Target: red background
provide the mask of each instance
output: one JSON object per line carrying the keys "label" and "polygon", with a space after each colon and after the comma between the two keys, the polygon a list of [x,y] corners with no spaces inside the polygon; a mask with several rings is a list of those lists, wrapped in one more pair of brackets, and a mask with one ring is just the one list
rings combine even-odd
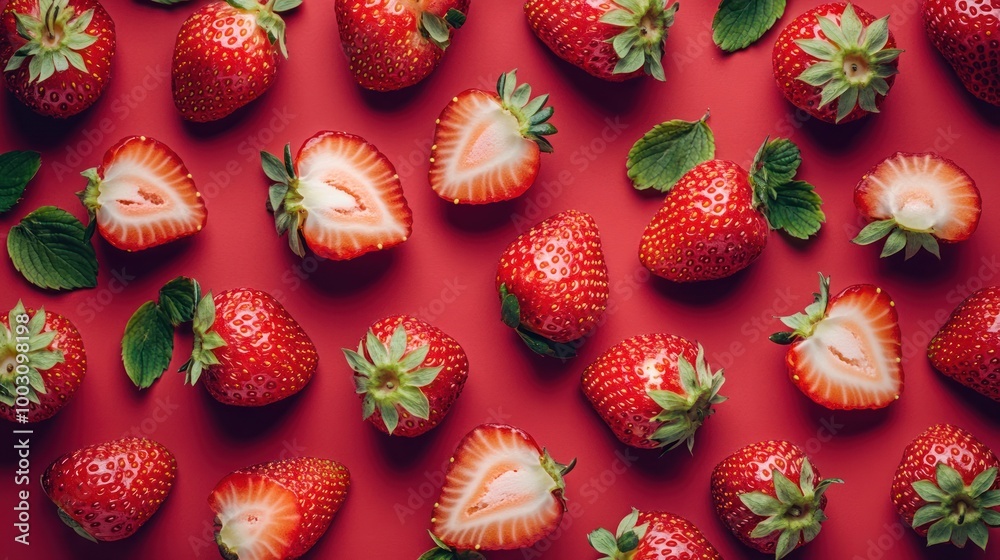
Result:
{"label": "red background", "polygon": [[[990,554],[940,547],[926,552],[916,535],[901,532],[887,493],[904,445],[933,422],[953,422],[1000,449],[998,405],[935,374],[924,356],[927,341],[966,293],[1000,279],[995,181],[1000,112],[969,97],[925,38],[915,0],[869,0],[864,7],[880,16],[888,12],[902,54],[899,77],[881,115],[838,128],[807,120],[782,99],[771,77],[770,52],[777,28],[748,51],[724,56],[709,39],[714,2],[685,2],[667,44],[666,82],[601,83],[556,58],[532,36],[517,1],[478,1],[439,70],[423,83],[402,92],[375,95],[353,86],[337,36],[332,3],[309,1],[287,18],[290,56],[270,93],[221,124],[194,125],[181,121],[170,100],[169,65],[176,30],[198,2],[167,9],[142,1],[107,1],[119,33],[112,83],[94,109],[67,122],[37,118],[7,94],[0,95],[0,149],[41,149],[44,166],[18,207],[0,219],[5,230],[43,203],[59,205],[85,217],[74,193],[85,186],[79,171],[97,164],[106,148],[126,134],[154,135],[181,154],[206,197],[210,216],[207,228],[192,239],[140,254],[123,254],[96,240],[101,269],[98,289],[62,294],[45,293],[29,286],[6,260],[0,267],[0,307],[7,310],[20,298],[71,317],[84,335],[90,368],[76,399],[54,419],[36,427],[31,456],[34,481],[58,454],[135,431],[166,444],[178,457],[180,478],[161,511],[133,538],[113,544],[88,544],[61,524],[37,484],[32,485],[31,547],[12,544],[14,456],[9,433],[0,456],[0,554],[17,560],[217,558],[208,537],[207,495],[223,474],[248,464],[301,454],[336,458],[349,466],[355,480],[347,505],[308,558],[413,560],[430,543],[425,533],[442,466],[461,435],[484,420],[510,422],[531,432],[559,460],[580,459],[568,482],[569,512],[560,531],[534,553],[491,553],[490,559],[543,558],[574,560],[596,558],[584,536],[596,526],[614,527],[630,506],[670,510],[694,521],[727,558],[761,558],[735,541],[713,515],[707,486],[712,466],[741,445],[769,438],[786,438],[805,446],[822,472],[848,481],[830,491],[829,519],[819,539],[794,557],[824,560],[939,558],[1000,558],[1000,534]],[[791,136],[804,152],[800,177],[816,184],[829,220],[819,237],[803,244],[775,235],[763,257],[742,275],[710,285],[678,286],[648,276],[636,258],[639,236],[663,197],[632,190],[623,166],[630,145],[654,124],[671,118],[698,118],[709,108],[719,156],[746,164],[766,135]],[[166,281],[180,274],[196,276],[207,289],[255,286],[279,296],[320,348],[320,371],[302,394],[276,406],[247,410],[221,405],[171,371],[153,388],[141,393],[127,379],[119,358],[119,340],[128,316]],[[350,131],[371,140],[395,163],[414,214],[414,235],[403,247],[347,263],[300,261],[274,233],[256,149],[278,152],[288,140],[294,148],[321,129]],[[764,339],[779,324],[771,318],[807,305],[819,270],[832,274],[834,292],[859,281],[881,284],[898,303],[904,335],[906,390],[900,402],[878,412],[832,412],[813,405],[786,380],[782,349]],[[493,283],[497,257],[519,230],[569,207],[590,212],[600,226],[613,287],[608,318],[576,360],[562,363],[533,355],[501,324]],[[658,330],[702,341],[712,362],[729,372],[724,393],[731,397],[700,432],[693,457],[680,450],[664,456],[625,450],[590,408],[579,389],[579,373],[600,352],[630,335]],[[490,87],[499,73],[513,67],[540,92],[551,92],[558,133],[535,186],[515,202],[487,207],[455,207],[438,199],[428,187],[425,167],[435,118],[452,94],[469,87]],[[464,394],[442,426],[418,440],[390,439],[360,420],[360,406],[339,348],[354,345],[369,324],[385,314],[416,313],[458,338],[470,356],[471,374]],[[920,151],[934,148],[955,160],[979,181],[987,211],[973,240],[943,249],[943,259],[878,260],[877,250],[850,244],[860,225],[850,196],[862,172],[897,150]],[[180,339],[172,369],[182,363],[190,340]],[[795,1],[784,21],[816,3]]]}

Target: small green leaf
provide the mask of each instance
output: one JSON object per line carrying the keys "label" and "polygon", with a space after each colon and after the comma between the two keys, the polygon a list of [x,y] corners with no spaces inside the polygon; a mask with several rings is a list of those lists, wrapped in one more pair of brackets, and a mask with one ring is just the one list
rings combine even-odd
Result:
{"label": "small green leaf", "polygon": [[606,529],[601,528],[591,532],[588,536],[588,541],[593,548],[606,556],[613,557],[618,550],[617,546],[617,542],[614,536]]}
{"label": "small green leaf", "polygon": [[98,265],[93,247],[85,238],[85,228],[79,220],[64,210],[51,206],[44,206],[32,212],[10,230],[7,241],[8,253],[16,269],[31,283],[41,288],[61,290],[94,287],[97,283]]}
{"label": "small green leaf", "polygon": [[520,327],[515,330],[524,343],[534,352],[541,355],[563,359],[574,358],[577,354],[576,347],[570,344],[554,342],[524,328]]}
{"label": "small green leaf", "polygon": [[767,203],[764,212],[772,229],[784,231],[794,238],[805,239],[817,233],[827,218],[822,210],[822,200],[816,192],[811,184],[803,181],[792,181],[775,188],[776,198]]}
{"label": "small green leaf", "polygon": [[0,213],[10,210],[21,198],[27,185],[40,168],[41,158],[39,152],[29,151],[11,151],[0,155]]}
{"label": "small green leaf", "polygon": [[160,308],[174,327],[193,320],[194,315],[197,304],[200,299],[200,287],[197,281],[191,278],[181,276],[170,281],[160,289],[158,299]]}
{"label": "small green leaf", "polygon": [[714,41],[721,49],[731,52],[745,48],[759,39],[766,33],[783,14],[786,6],[786,0],[722,0],[712,23]]}
{"label": "small green leaf", "polygon": [[700,120],[691,122],[679,120],[671,120],[655,126],[633,145],[628,155],[627,165],[628,175],[636,189],[641,190],[652,188],[667,193],[681,177],[697,165],[710,159],[714,156],[715,149],[714,136],[706,121],[708,114]]}
{"label": "small green leaf", "polygon": [[276,0],[273,7],[273,11],[277,13],[288,11],[297,7],[302,4],[302,0]]}
{"label": "small green leaf", "polygon": [[273,181],[283,183],[289,179],[283,162],[271,153],[264,151],[260,151],[261,164],[266,176]]}
{"label": "small green leaf", "polygon": [[167,315],[153,302],[149,301],[140,306],[127,323],[121,345],[121,355],[126,372],[135,385],[141,389],[150,387],[166,370],[171,360],[173,348],[173,328]]}
{"label": "small green leaf", "polygon": [[890,219],[874,221],[865,226],[851,242],[860,245],[868,245],[873,243],[886,237],[897,225],[894,219]]}

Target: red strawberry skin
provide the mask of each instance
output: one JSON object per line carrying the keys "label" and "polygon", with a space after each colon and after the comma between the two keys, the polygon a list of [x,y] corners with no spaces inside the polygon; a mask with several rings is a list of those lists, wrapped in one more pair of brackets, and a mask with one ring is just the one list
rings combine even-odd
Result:
{"label": "red strawberry skin", "polygon": [[609,294],[607,269],[596,224],[590,215],[570,209],[547,219],[516,238],[501,256],[496,281],[497,290],[502,285],[519,300],[522,325],[550,340],[557,342],[567,342],[581,338],[596,328],[605,311]]}
{"label": "red strawberry skin", "polygon": [[925,0],[922,12],[926,32],[931,42],[952,67],[967,90],[981,100],[1000,107],[1000,44],[997,40],[997,33],[1000,28],[1000,0]]}
{"label": "red strawberry skin", "polygon": [[[66,70],[56,72],[48,78],[35,83],[29,82],[29,66],[27,62],[17,69],[4,73],[8,89],[23,103],[36,112],[46,116],[64,118],[80,113],[94,104],[106,88],[111,74],[112,60],[116,47],[116,31],[111,17],[98,0],[72,0],[69,5],[77,16],[93,8],[93,18],[84,32],[98,38],[94,43],[78,52],[84,60],[87,71],[82,71],[70,64]],[[10,57],[27,42],[17,32],[15,13],[26,14],[39,17],[39,0],[9,0],[0,15],[0,60],[5,66]]]}
{"label": "red strawberry skin", "polygon": [[640,542],[630,560],[666,560],[679,559],[702,560],[724,560],[721,555],[694,524],[681,516],[661,511],[640,512],[636,526],[649,523],[644,537]]}
{"label": "red strawberry skin", "polygon": [[114,541],[130,537],[159,509],[170,491],[176,475],[177,465],[173,454],[160,444],[147,439],[134,437],[86,447],[59,457],[44,472],[41,480],[44,491],[53,502],[85,531],[99,541]]}
{"label": "red strawberry skin", "polygon": [[214,350],[220,364],[206,367],[202,381],[211,395],[222,403],[243,406],[260,406],[272,403],[297,393],[307,384],[315,372],[318,362],[316,347],[303,329],[274,297],[260,290],[246,289],[234,289],[215,294],[213,299],[216,310],[215,320],[211,328],[221,336],[227,345]]}
{"label": "red strawberry skin", "polygon": [[641,76],[642,69],[627,73],[614,74],[613,70],[620,59],[610,41],[622,29],[598,21],[608,12],[618,7],[612,2],[592,2],[569,0],[528,0],[523,6],[530,26],[540,40],[562,59],[601,79],[617,82]]}
{"label": "red strawberry skin", "polygon": [[[47,349],[61,351],[64,357],[63,361],[46,370],[40,371],[46,389],[46,393],[37,393],[39,404],[28,403],[28,422],[38,422],[52,417],[68,403],[83,382],[87,369],[87,359],[82,338],[76,326],[67,318],[57,313],[46,311],[43,332],[55,331],[58,333]],[[3,366],[0,376],[5,376],[13,373],[15,352],[10,352],[11,349],[0,348],[0,362]],[[15,409],[0,402],[0,416],[14,422],[16,418]],[[5,328],[10,328],[8,315],[4,314],[0,316],[0,324]],[[27,314],[32,317],[37,311],[28,307]]]}
{"label": "red strawberry skin", "polygon": [[766,218],[752,206],[753,192],[747,171],[731,161],[711,160],[697,166],[681,178],[671,191],[643,234],[639,250],[639,258],[643,265],[656,275],[675,282],[689,282],[711,280],[727,277],[747,267],[761,255],[767,243],[769,230]]}
{"label": "red strawberry skin", "polygon": [[[912,487],[912,483],[923,480],[935,481],[937,465],[943,462],[957,471],[961,476],[965,484],[969,485],[977,475],[991,468],[1000,467],[1000,462],[995,454],[974,436],[961,428],[946,424],[931,426],[914,439],[904,450],[902,459],[893,478],[891,489],[891,499],[897,511],[907,525],[911,527],[915,512],[927,504]],[[921,536],[926,536],[930,523],[913,529]],[[1000,488],[1000,479],[991,488]]]}
{"label": "red strawberry skin", "polygon": [[1000,286],[992,286],[975,293],[959,305],[929,344],[928,357],[937,370],[966,386],[996,401],[1000,401]]}

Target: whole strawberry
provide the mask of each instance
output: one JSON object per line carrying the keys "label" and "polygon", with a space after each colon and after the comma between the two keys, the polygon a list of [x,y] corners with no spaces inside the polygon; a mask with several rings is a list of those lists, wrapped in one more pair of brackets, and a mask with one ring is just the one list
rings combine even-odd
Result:
{"label": "whole strawberry", "polygon": [[335,6],[341,43],[349,62],[349,68],[357,83],[365,88],[378,91],[398,90],[420,82],[434,71],[451,42],[453,32],[465,23],[471,0],[421,0],[401,2],[377,0],[373,2],[359,2],[355,0],[336,0]]}
{"label": "whole strawberry", "polygon": [[350,485],[350,474],[345,466],[335,461],[310,457],[309,456],[260,464],[237,470],[223,478],[214,488],[208,499],[209,505],[214,514],[215,538],[222,556],[227,559],[250,560],[293,560],[305,554],[327,530],[332,520],[346,499]]}
{"label": "whole strawberry", "polygon": [[0,15],[0,58],[8,88],[18,100],[39,114],[59,118],[65,118],[79,113],[93,105],[105,89],[109,80],[116,43],[115,26],[109,14],[97,0],[9,0]]}
{"label": "whole strawberry", "polygon": [[60,518],[80,535],[92,541],[115,541],[129,537],[153,516],[165,500],[172,487],[177,468],[173,454],[159,443],[147,439],[131,437],[86,447],[59,457],[44,470],[41,481],[45,494],[56,504]]}
{"label": "whole strawberry", "polygon": [[978,98],[990,104],[1000,106],[1000,44],[997,40],[997,34],[1000,30],[1000,0],[925,0],[922,12],[926,32],[931,42],[951,66],[967,90]]}
{"label": "whole strawberry", "polygon": [[214,121],[225,117],[261,96],[273,83],[282,56],[288,58],[285,43],[285,23],[277,13],[290,10],[298,6],[302,0],[271,0],[265,3],[254,0],[213,1],[199,9],[183,23],[177,37],[172,60],[172,85],[174,102],[184,119],[196,122]]}
{"label": "whole strawberry", "polygon": [[362,399],[363,417],[382,431],[389,434],[412,437],[425,433],[441,422],[461,393],[467,378],[469,366],[467,356],[457,341],[433,325],[409,316],[399,315],[385,318],[375,323],[359,343],[357,351],[342,349],[354,373],[356,391]]}
{"label": "whole strawberry", "polygon": [[540,354],[566,358],[575,355],[575,347],[566,343],[582,338],[594,330],[603,316],[609,296],[607,268],[596,223],[590,215],[572,209],[550,217],[516,238],[501,255],[495,284],[500,294],[502,319],[505,324],[514,329],[529,348]]}
{"label": "whole strawberry", "polygon": [[641,511],[634,509],[619,524],[615,535],[602,527],[588,534],[588,540],[593,548],[604,555],[600,560],[672,560],[684,558],[694,560],[723,560],[722,556],[712,545],[695,525],[683,517],[663,511]]}
{"label": "whole strawberry", "polygon": [[1000,286],[991,286],[983,289],[973,294],[959,305],[929,344],[927,355],[934,367],[943,374],[976,391],[996,401],[1000,401]]}
{"label": "whole strawberry", "polygon": [[949,542],[962,549],[969,540],[985,551],[990,528],[1000,526],[1000,492],[997,475],[1000,462],[992,451],[967,431],[952,425],[940,424],[929,428],[919,435],[906,447],[892,482],[891,498],[899,516],[921,536],[927,536],[927,546]]}
{"label": "whole strawberry", "polygon": [[725,380],[722,370],[713,371],[706,362],[704,348],[678,336],[667,334],[652,334],[633,337],[610,348],[584,371],[582,379],[583,391],[594,408],[622,442],[633,447],[651,449],[668,446],[673,448],[685,443],[689,450],[693,449],[695,433],[714,411],[713,406],[727,400],[718,393]]}
{"label": "whole strawberry", "polygon": [[82,383],[87,370],[87,361],[82,338],[76,327],[64,316],[41,309],[37,311],[26,309],[20,300],[7,316],[0,316],[0,417],[21,423],[41,421],[50,418],[66,405]]}
{"label": "whole strawberry", "polygon": [[598,2],[583,0],[526,0],[524,8],[529,24],[536,36],[560,58],[601,79],[617,82],[647,74],[664,82],[665,76],[662,61],[665,43],[679,5],[676,1],[667,7],[668,0],[629,0]]}
{"label": "whole strawberry", "polygon": [[718,279],[730,276],[747,267],[761,255],[767,243],[770,229],[781,230],[794,237],[804,239],[816,233],[825,219],[821,206],[822,202],[811,184],[793,179],[801,160],[797,146],[786,138],[765,142],[758,152],[749,173],[732,161],[712,160],[700,164],[680,178],[644,231],[639,248],[639,259],[653,274],[675,282],[692,282]]}
{"label": "whole strawberry", "polygon": [[214,296],[210,292],[199,301],[193,321],[194,345],[191,358],[182,368],[189,384],[193,385],[200,380],[213,397],[224,404],[243,406],[260,406],[276,402],[299,392],[311,379],[317,367],[318,355],[315,346],[300,325],[274,297],[263,291],[251,289],[234,289],[221,292]]}
{"label": "whole strawberry", "polygon": [[743,447],[716,466],[711,476],[712,498],[717,515],[736,537],[746,545],[760,552],[775,554],[776,559],[783,558],[797,548],[810,542],[819,534],[822,523],[828,518],[823,511],[827,501],[825,494],[831,484],[843,482],[838,479],[823,479],[800,447],[787,441],[765,441]]}
{"label": "whole strawberry", "polygon": [[797,17],[783,29],[775,44],[772,54],[773,73],[779,88],[792,104],[820,120],[831,123],[846,123],[877,112],[894,81],[900,53],[888,25],[888,16],[878,19],[866,11],[849,3],[835,2],[814,7]]}

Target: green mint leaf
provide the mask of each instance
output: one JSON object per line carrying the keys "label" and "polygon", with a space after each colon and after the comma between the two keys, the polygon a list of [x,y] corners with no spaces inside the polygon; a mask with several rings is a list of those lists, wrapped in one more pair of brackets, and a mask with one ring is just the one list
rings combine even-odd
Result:
{"label": "green mint leaf", "polygon": [[93,247],[86,239],[84,225],[71,214],[57,207],[44,206],[27,215],[21,222],[10,229],[7,241],[8,253],[15,267],[30,283],[45,289],[66,290],[95,287],[97,283],[98,265]]}
{"label": "green mint leaf", "polygon": [[793,237],[801,239],[806,239],[818,232],[826,218],[822,208],[822,201],[812,185],[803,181],[793,181],[775,187],[776,198],[768,201],[762,209],[769,222],[772,229],[784,231]]}
{"label": "green mint leaf", "polygon": [[28,183],[35,175],[40,168],[41,160],[39,152],[31,151],[11,151],[0,155],[0,213],[8,211],[20,200]]}
{"label": "green mint leaf", "polygon": [[200,299],[200,286],[196,280],[182,276],[170,281],[159,290],[159,307],[174,328],[193,319],[197,303]]}
{"label": "green mint leaf", "polygon": [[697,165],[714,157],[715,146],[713,134],[706,121],[708,114],[700,120],[691,122],[679,120],[671,120],[655,126],[633,145],[628,155],[627,164],[628,175],[636,189],[641,190],[652,188],[667,193],[681,177]]}
{"label": "green mint leaf", "polygon": [[712,23],[714,42],[723,50],[731,52],[745,48],[759,39],[766,33],[783,14],[786,6],[786,0],[722,0]]}
{"label": "green mint leaf", "polygon": [[168,368],[172,354],[174,333],[169,319],[156,303],[149,301],[140,306],[127,323],[121,345],[121,355],[126,372],[135,385],[141,389],[150,387]]}

